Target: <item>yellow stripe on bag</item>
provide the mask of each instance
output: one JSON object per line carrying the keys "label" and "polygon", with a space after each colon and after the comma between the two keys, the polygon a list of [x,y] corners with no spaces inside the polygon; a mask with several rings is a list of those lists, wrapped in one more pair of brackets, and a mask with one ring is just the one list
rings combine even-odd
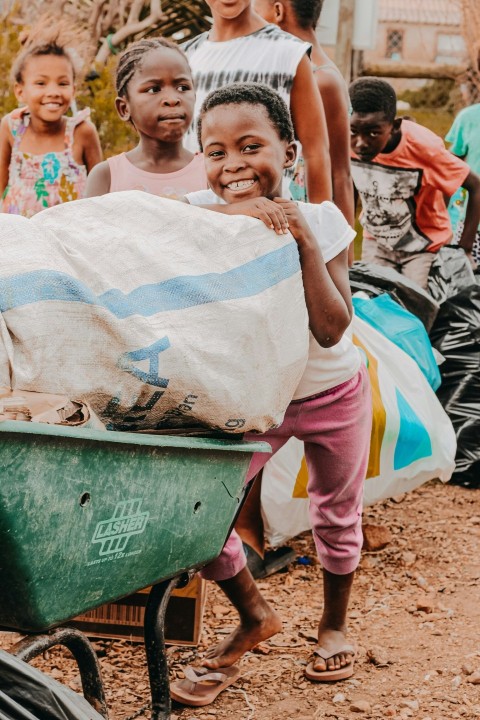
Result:
{"label": "yellow stripe on bag", "polygon": [[366,478],[377,477],[380,473],[380,455],[386,424],[386,411],[381,396],[378,377],[378,363],[375,357],[368,351],[354,333],[353,338],[354,344],[361,348],[368,361],[367,366],[370,380],[372,395],[373,414],[370,449]]}
{"label": "yellow stripe on bag", "polygon": [[308,472],[305,457],[302,457],[301,467],[297,476],[295,484],[291,498],[304,499],[308,498],[307,488],[308,480]]}
{"label": "yellow stripe on bag", "polygon": [[[386,426],[386,411],[381,396],[378,377],[378,363],[376,359],[366,348],[360,341],[357,336],[353,335],[353,342],[362,350],[365,355],[369,375],[372,394],[373,415],[369,458],[366,477],[367,478],[377,477],[380,473],[380,454]],[[297,476],[291,498],[304,499],[308,498],[307,488],[308,482],[308,472],[305,457],[303,457],[300,469]]]}

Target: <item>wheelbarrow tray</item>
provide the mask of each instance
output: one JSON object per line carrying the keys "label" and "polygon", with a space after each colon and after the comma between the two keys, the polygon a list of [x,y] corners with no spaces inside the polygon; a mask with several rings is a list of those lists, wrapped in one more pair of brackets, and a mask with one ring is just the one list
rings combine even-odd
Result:
{"label": "wheelbarrow tray", "polygon": [[205,565],[220,553],[239,506],[248,467],[253,451],[271,451],[266,443],[246,443],[234,440],[111,432],[15,421],[0,423],[0,626],[27,632],[44,630],[100,605],[120,598],[156,582]]}

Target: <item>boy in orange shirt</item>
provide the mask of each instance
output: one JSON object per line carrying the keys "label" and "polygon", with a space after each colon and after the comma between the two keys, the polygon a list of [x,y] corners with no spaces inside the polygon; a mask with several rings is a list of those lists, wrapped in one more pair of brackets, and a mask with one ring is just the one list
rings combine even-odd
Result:
{"label": "boy in orange shirt", "polygon": [[444,196],[450,197],[460,186],[468,191],[469,199],[462,236],[459,243],[475,268],[472,249],[480,217],[480,178],[472,172],[467,164],[447,151],[442,139],[426,128],[414,122],[396,117],[396,95],[392,85],[381,79],[364,77],[352,83],[349,90],[352,112],[350,119],[353,181],[362,203],[361,221],[364,231],[362,260],[391,267],[404,274],[426,289],[429,272],[437,251],[452,240],[452,231]]}

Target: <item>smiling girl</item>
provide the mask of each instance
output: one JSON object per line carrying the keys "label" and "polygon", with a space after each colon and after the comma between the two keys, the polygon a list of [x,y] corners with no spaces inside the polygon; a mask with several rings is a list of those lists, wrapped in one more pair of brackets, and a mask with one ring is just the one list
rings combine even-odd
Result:
{"label": "smiling girl", "polygon": [[95,127],[88,119],[90,112],[88,108],[71,117],[66,116],[74,98],[76,57],[67,46],[69,42],[67,27],[58,22],[53,30],[48,29],[43,21],[27,39],[24,49],[17,58],[12,69],[15,94],[22,107],[5,116],[0,125],[0,190],[3,194],[3,212],[29,217],[50,206],[84,197],[87,174],[101,159],[100,143]]}
{"label": "smiling girl", "polygon": [[95,196],[122,190],[142,190],[156,195],[176,198],[190,192],[207,188],[203,156],[190,152],[183,147],[183,137],[192,121],[195,98],[191,71],[184,52],[173,43],[161,37],[141,40],[130,45],[120,57],[116,74],[116,107],[121,120],[132,123],[139,136],[138,145],[130,151],[113,157],[98,165],[89,177],[87,187],[87,196]]}
{"label": "smiling girl", "polygon": [[[368,459],[371,424],[371,396],[367,372],[359,353],[346,333],[352,314],[347,261],[348,248],[355,233],[332,202],[317,204],[290,201],[281,196],[283,171],[295,162],[296,152],[293,127],[287,105],[277,93],[263,85],[236,83],[212,92],[203,103],[197,127],[199,140],[204,152],[210,190],[188,194],[188,203],[229,215],[247,215],[259,219],[278,234],[290,233],[298,248],[310,328],[310,345],[307,366],[281,425],[261,435],[275,453],[293,436],[303,441],[309,474],[308,491],[310,503],[309,511],[317,553],[322,566],[324,606],[318,625],[318,645],[305,669],[306,677],[315,682],[332,682],[352,676],[355,651],[347,636],[347,613],[354,576],[362,545],[361,521],[363,486]],[[233,529],[219,557],[201,571],[204,578],[216,581],[239,613],[239,625],[208,652],[201,664],[214,673],[189,669],[185,679],[171,685],[173,699],[192,706],[207,705],[239,675],[234,664],[247,652],[282,629],[281,619],[259,591],[246,564],[245,554],[238,534]],[[252,480],[272,455],[268,453],[254,453],[246,478]],[[252,354],[252,363],[262,363],[262,358]],[[260,436],[246,433],[248,441]]]}

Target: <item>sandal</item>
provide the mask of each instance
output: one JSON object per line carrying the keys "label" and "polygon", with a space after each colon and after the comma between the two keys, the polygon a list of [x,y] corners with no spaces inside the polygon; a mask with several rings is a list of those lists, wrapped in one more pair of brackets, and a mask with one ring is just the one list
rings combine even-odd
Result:
{"label": "sandal", "polygon": [[212,671],[207,668],[187,666],[184,670],[185,679],[172,683],[170,693],[173,700],[182,704],[197,707],[205,706],[213,702],[221,692],[236,681],[240,675],[240,669],[234,665],[230,667],[220,668],[216,671]]}
{"label": "sandal", "polygon": [[247,544],[243,542],[243,546],[247,559],[247,565],[254,579],[262,579],[282,570],[286,570],[290,564],[296,560],[296,554],[294,550],[288,546],[284,546],[271,550],[267,550],[263,558],[251,547]]}
{"label": "sandal", "polygon": [[321,671],[314,669],[314,661],[310,662],[305,670],[305,676],[309,679],[316,682],[333,682],[346,679],[352,676],[354,671],[354,666],[355,648],[349,644],[345,644],[336,649],[334,652],[328,651],[321,647],[314,648],[313,654],[325,660],[325,661],[338,654],[348,654],[352,655],[351,661],[344,666],[337,669]]}

